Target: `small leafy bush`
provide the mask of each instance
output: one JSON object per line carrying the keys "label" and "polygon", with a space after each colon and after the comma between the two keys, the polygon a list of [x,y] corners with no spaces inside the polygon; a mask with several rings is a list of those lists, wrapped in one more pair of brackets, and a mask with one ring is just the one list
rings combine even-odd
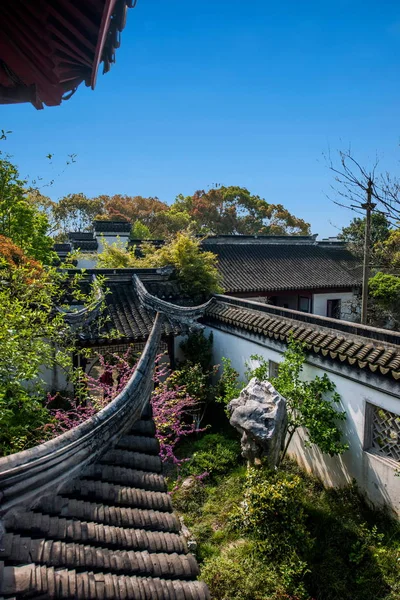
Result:
{"label": "small leafy bush", "polygon": [[[249,381],[255,377],[261,381],[265,381],[269,380],[269,362],[264,357],[260,355],[255,354],[250,356],[250,362],[246,361],[246,371],[245,373],[247,381]],[[253,364],[251,364],[255,362],[258,364],[255,367]]]}
{"label": "small leafy bush", "polygon": [[182,474],[187,475],[199,475],[206,472],[212,477],[225,474],[235,466],[237,465],[241,454],[240,444],[238,440],[226,438],[222,434],[207,434],[199,440],[196,441],[193,446],[194,451],[190,460],[182,466]]}
{"label": "small leafy bush", "polygon": [[239,374],[232,366],[230,359],[222,357],[223,368],[221,376],[216,387],[216,395],[215,400],[227,406],[230,401],[238,397],[243,387],[243,383],[239,379]]}
{"label": "small leafy bush", "polygon": [[206,496],[206,490],[201,480],[195,477],[187,477],[180,486],[179,483],[173,493],[174,503],[174,508],[183,513],[189,513],[192,515],[199,515],[200,513],[201,507],[205,500]]}
{"label": "small leafy bush", "polygon": [[219,555],[211,555],[205,562],[200,575],[208,583],[213,600],[305,600],[309,598],[302,586],[298,581],[301,577],[304,569],[304,564],[300,561],[289,561],[279,569],[262,558],[253,542],[244,540],[239,540],[227,546]]}
{"label": "small leafy bush", "polygon": [[304,548],[309,544],[309,536],[305,524],[305,515],[301,500],[304,487],[302,480],[299,476],[279,471],[271,472],[263,470],[249,469],[247,475],[244,493],[243,501],[238,509],[232,513],[232,521],[235,527],[243,534],[249,534],[255,539],[262,550],[270,554],[277,555],[290,554],[294,548],[298,546]]}
{"label": "small leafy bush", "polygon": [[184,354],[185,360],[191,364],[200,364],[202,369],[206,372],[210,370],[210,368],[212,357],[213,333],[211,332],[208,337],[204,334],[203,329],[199,331],[195,331],[190,333],[185,340],[181,342],[180,347]]}

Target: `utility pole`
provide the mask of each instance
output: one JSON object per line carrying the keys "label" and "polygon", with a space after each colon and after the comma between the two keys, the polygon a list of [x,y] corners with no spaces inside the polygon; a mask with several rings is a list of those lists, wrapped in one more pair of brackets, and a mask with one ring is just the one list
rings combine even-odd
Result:
{"label": "utility pole", "polygon": [[367,189],[367,202],[361,205],[362,208],[366,210],[366,223],[365,228],[364,251],[363,273],[362,288],[361,324],[367,324],[368,295],[368,285],[370,273],[370,260],[371,238],[371,214],[376,205],[372,201],[372,195],[373,183],[371,179],[369,179]]}

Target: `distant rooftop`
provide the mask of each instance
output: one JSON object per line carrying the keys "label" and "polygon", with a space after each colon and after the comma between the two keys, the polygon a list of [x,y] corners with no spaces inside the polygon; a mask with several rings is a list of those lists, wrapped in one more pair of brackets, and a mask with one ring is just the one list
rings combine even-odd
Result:
{"label": "distant rooftop", "polygon": [[69,232],[68,235],[69,240],[73,241],[78,240],[92,240],[94,239],[94,235],[93,231],[87,232],[88,231],[82,232],[78,231],[80,232]]}
{"label": "distant rooftop", "polygon": [[238,240],[233,236],[229,239],[225,238],[222,243],[212,238],[208,238],[203,246],[218,256],[218,268],[222,275],[223,280],[222,284],[227,293],[244,293],[318,289],[351,288],[360,285],[360,270],[358,261],[342,244],[324,247],[317,243],[314,236],[277,236],[274,240],[270,235],[254,239],[249,236],[245,239]]}
{"label": "distant rooftop", "polygon": [[297,235],[290,236],[286,235],[217,235],[215,236],[210,236],[204,239],[203,245],[216,244],[275,244],[297,244],[308,245],[315,244],[317,235],[311,235],[307,236]]}
{"label": "distant rooftop", "polygon": [[130,233],[131,229],[131,223],[127,221],[110,221],[96,220],[93,224],[96,233]]}
{"label": "distant rooftop", "polygon": [[71,251],[72,248],[70,243],[54,243],[53,248],[55,252],[59,252],[62,253],[67,252],[67,253]]}

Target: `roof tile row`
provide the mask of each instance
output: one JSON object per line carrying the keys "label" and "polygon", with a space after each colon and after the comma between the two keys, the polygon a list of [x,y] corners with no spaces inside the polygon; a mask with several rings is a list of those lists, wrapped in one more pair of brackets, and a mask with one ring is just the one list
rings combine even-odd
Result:
{"label": "roof tile row", "polygon": [[307,349],[330,359],[343,362],[361,369],[368,369],[372,372],[390,376],[396,380],[400,380],[400,348],[393,344],[388,344],[357,336],[347,336],[338,331],[334,331],[328,327],[314,326],[283,317],[271,316],[259,310],[246,307],[233,306],[226,302],[216,300],[206,311],[205,322],[212,324],[219,322],[231,326],[285,342],[292,336],[306,344]]}
{"label": "roof tile row", "polygon": [[360,272],[358,261],[345,247],[333,250],[321,247],[315,244],[267,244],[236,243],[218,244],[207,243],[206,249],[218,255],[218,266],[223,278],[223,286],[228,293],[245,293],[292,290],[297,289],[351,288],[360,284]]}

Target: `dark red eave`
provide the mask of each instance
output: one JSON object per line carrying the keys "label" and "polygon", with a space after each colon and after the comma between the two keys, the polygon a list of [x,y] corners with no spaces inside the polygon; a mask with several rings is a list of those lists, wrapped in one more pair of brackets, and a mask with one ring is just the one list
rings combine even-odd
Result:
{"label": "dark red eave", "polygon": [[0,103],[30,102],[37,108],[43,108],[43,104],[50,106],[59,105],[63,99],[70,97],[82,82],[94,89],[99,63],[104,62],[104,72],[108,71],[111,63],[115,61],[115,50],[119,45],[119,36],[125,24],[127,8],[134,6],[135,0],[1,0],[0,5]]}

